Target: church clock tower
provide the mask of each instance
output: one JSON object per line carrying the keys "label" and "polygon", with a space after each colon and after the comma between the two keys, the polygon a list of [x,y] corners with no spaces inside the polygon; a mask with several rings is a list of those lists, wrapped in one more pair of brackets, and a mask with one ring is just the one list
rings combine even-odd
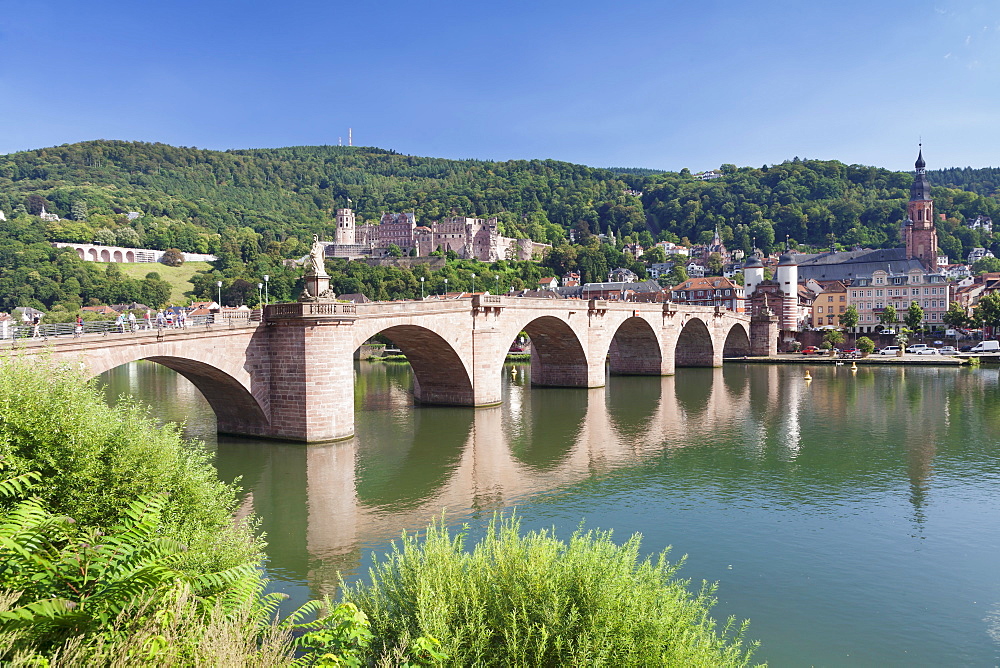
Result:
{"label": "church clock tower", "polygon": [[904,237],[907,258],[919,259],[927,271],[937,271],[937,238],[934,220],[933,201],[930,194],[930,185],[926,175],[925,164],[921,148],[915,163],[916,173],[911,188],[910,199],[907,206],[907,219],[904,223]]}

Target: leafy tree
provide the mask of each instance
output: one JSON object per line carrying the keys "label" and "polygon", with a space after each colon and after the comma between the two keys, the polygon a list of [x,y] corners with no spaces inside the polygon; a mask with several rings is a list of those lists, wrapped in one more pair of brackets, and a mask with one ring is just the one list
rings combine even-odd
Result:
{"label": "leafy tree", "polygon": [[646,263],[648,267],[654,264],[666,262],[666,255],[662,248],[657,246],[644,251],[641,257],[642,261]]}
{"label": "leafy tree", "polygon": [[879,322],[884,326],[889,327],[893,327],[896,323],[898,319],[897,313],[895,307],[888,303],[883,310],[878,316]]}
{"label": "leafy tree", "polygon": [[403,253],[402,249],[398,245],[391,243],[388,247],[388,252],[391,257],[402,257]]}
{"label": "leafy tree", "polygon": [[858,325],[860,318],[858,311],[855,305],[851,304],[845,309],[844,313],[841,313],[839,317],[839,321],[842,326],[849,331],[853,330]]}
{"label": "leafy tree", "polygon": [[71,213],[70,217],[74,220],[79,221],[83,221],[87,219],[87,206],[85,201],[81,199],[77,199],[73,201],[71,208]]}
{"label": "leafy tree", "polygon": [[119,246],[131,248],[139,247],[140,239],[139,235],[136,230],[130,227],[122,227],[115,231],[116,242]]}
{"label": "leafy tree", "polygon": [[722,275],[723,271],[723,264],[721,256],[719,253],[712,253],[708,260],[707,266],[708,270],[711,275]]}
{"label": "leafy tree", "polygon": [[843,333],[838,330],[828,330],[824,335],[823,342],[829,344],[829,347],[833,347],[842,344],[845,338]]}
{"label": "leafy tree", "polygon": [[252,294],[256,294],[257,286],[241,278],[238,278],[231,283],[223,290],[223,298],[225,303],[232,306],[245,305],[249,300]]}
{"label": "leafy tree", "polygon": [[955,329],[965,328],[969,326],[969,318],[964,308],[957,302],[951,302],[947,311],[942,316],[942,320],[948,328]]}
{"label": "leafy tree", "polygon": [[992,257],[986,257],[979,260],[972,265],[972,272],[977,275],[985,273],[989,273],[1000,272],[1000,258]]}
{"label": "leafy tree", "polygon": [[910,303],[904,319],[906,325],[912,332],[921,332],[923,328],[924,316],[924,311],[915,300]]}
{"label": "leafy tree", "polygon": [[689,277],[684,266],[680,264],[676,264],[671,270],[668,275],[668,279],[671,285],[677,285],[687,281]]}
{"label": "leafy tree", "polygon": [[160,262],[168,266],[175,267],[181,266],[184,262],[184,258],[182,252],[176,248],[169,248],[164,253],[160,260]]}
{"label": "leafy tree", "polygon": [[979,302],[974,311],[974,319],[989,327],[994,328],[1000,327],[1000,293],[994,292],[980,298]]}
{"label": "leafy tree", "polygon": [[859,351],[866,355],[870,355],[875,349],[875,344],[873,340],[867,336],[858,337],[856,344]]}
{"label": "leafy tree", "polygon": [[107,228],[101,228],[94,231],[93,243],[101,245],[111,246],[115,246],[117,242],[117,238],[114,232]]}

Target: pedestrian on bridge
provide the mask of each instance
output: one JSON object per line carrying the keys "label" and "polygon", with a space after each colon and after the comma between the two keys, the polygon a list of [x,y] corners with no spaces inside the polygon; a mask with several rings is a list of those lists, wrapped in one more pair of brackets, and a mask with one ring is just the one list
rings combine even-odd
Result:
{"label": "pedestrian on bridge", "polygon": [[129,330],[132,332],[136,332],[138,330],[136,318],[135,313],[130,311],[128,315]]}
{"label": "pedestrian on bridge", "polygon": [[147,331],[152,330],[151,317],[151,309],[147,308],[144,315],[144,326]]}
{"label": "pedestrian on bridge", "polygon": [[76,321],[74,331],[74,338],[78,338],[82,335],[83,331],[83,321],[82,316],[79,315],[76,317]]}

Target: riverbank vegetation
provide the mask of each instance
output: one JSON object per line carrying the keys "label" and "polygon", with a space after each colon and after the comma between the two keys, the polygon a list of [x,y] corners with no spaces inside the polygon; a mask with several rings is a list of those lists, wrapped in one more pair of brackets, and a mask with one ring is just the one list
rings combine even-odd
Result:
{"label": "riverbank vegetation", "polygon": [[755,645],[745,641],[746,626],[730,618],[720,632],[709,615],[715,586],[704,584],[695,594],[688,590],[689,583],[675,576],[683,561],[668,563],[666,552],[641,560],[638,534],[622,544],[613,543],[611,532],[578,530],[566,543],[549,531],[522,532],[517,517],[493,517],[482,539],[468,550],[466,531],[452,534],[442,520],[432,524],[423,537],[408,533],[371,571],[370,582],[347,587],[344,595],[368,615],[374,639],[371,646],[375,656],[391,656],[393,649],[415,636],[434,637],[452,665],[519,666],[537,665],[636,666],[747,666]]}

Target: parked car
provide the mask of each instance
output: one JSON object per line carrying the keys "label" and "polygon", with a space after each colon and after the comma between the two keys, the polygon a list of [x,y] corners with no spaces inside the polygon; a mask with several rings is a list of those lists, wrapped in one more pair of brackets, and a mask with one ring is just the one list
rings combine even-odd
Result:
{"label": "parked car", "polygon": [[850,347],[852,348],[847,348],[842,351],[841,355],[845,357],[857,357],[860,355],[860,351],[854,347]]}
{"label": "parked car", "polygon": [[807,346],[801,350],[802,354],[806,355],[811,354],[822,354],[823,350],[815,346]]}
{"label": "parked car", "polygon": [[915,350],[915,354],[920,355],[940,355],[939,349],[929,347],[925,347],[916,351]]}
{"label": "parked car", "polygon": [[994,340],[983,340],[975,346],[971,348],[969,352],[976,353],[1000,353],[1000,341]]}
{"label": "parked car", "polygon": [[918,354],[925,350],[929,348],[926,344],[913,344],[906,348],[906,353],[913,354]]}
{"label": "parked car", "polygon": [[953,346],[948,345],[942,347],[938,349],[939,353],[943,355],[953,355],[958,353],[958,350]]}
{"label": "parked car", "polygon": [[902,349],[898,346],[886,346],[878,351],[878,355],[896,355]]}

